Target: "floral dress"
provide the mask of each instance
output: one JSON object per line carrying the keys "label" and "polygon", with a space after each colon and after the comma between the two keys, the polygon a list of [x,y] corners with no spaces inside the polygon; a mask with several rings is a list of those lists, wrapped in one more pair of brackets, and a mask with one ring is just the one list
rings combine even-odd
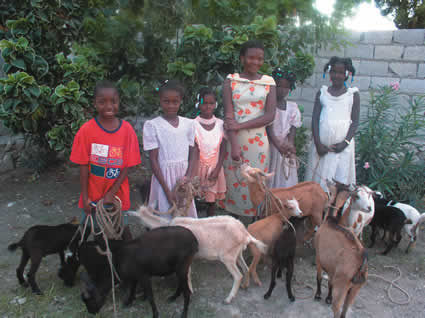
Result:
{"label": "floral dress", "polygon": [[[278,149],[275,148],[273,144],[270,144],[270,163],[269,170],[275,174],[268,180],[268,186],[272,188],[277,188],[294,186],[298,183],[297,166],[295,161],[282,156]],[[288,141],[288,135],[292,126],[298,128],[302,125],[301,114],[296,103],[295,102],[287,101],[287,105],[286,110],[281,110],[277,108],[275,118],[271,127],[276,137],[278,137],[281,143]]]}
{"label": "floral dress", "polygon": [[[319,129],[320,141],[323,145],[328,146],[338,143],[343,142],[351,124],[351,114],[353,103],[353,96],[355,92],[358,92],[358,88],[348,88],[346,93],[339,96],[334,96],[329,93],[327,86],[323,86],[320,91],[320,102],[322,106],[319,122]],[[350,143],[341,153],[329,152],[320,158],[318,154],[313,140],[312,142],[309,155],[309,160],[306,175],[306,180],[314,181],[320,184],[325,192],[329,192],[326,183],[326,179],[330,180],[334,179],[345,184],[349,184],[356,183],[355,159],[355,144],[354,137]]]}
{"label": "floral dress", "polygon": [[[272,77],[264,75],[259,79],[253,81],[242,78],[237,73],[226,76],[230,81],[231,86],[235,120],[240,123],[254,119],[264,115],[266,99],[271,87],[276,85]],[[251,202],[247,184],[243,179],[231,158],[231,146],[229,142],[225,156],[224,170],[227,188],[226,196],[225,200],[219,202],[220,207],[234,214],[249,216],[256,216],[256,211]],[[239,130],[236,135],[241,149],[243,161],[253,167],[259,168],[265,172],[268,172],[270,149],[265,126],[259,128]]]}

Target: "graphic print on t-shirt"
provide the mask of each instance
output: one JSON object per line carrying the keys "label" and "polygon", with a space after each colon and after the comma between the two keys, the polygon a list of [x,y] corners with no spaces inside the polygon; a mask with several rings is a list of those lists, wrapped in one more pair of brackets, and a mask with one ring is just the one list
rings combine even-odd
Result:
{"label": "graphic print on t-shirt", "polygon": [[123,163],[123,147],[112,146],[100,144],[93,143],[91,146],[90,165],[90,170],[91,174],[99,177],[103,177],[109,179],[116,179],[120,174],[120,168]]}

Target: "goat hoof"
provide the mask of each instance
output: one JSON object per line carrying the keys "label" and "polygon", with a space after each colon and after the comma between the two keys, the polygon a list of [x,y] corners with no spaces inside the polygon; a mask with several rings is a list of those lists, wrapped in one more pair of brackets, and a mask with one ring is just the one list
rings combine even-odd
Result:
{"label": "goat hoof", "polygon": [[295,297],[294,296],[290,296],[289,298],[291,302],[294,302],[295,301]]}
{"label": "goat hoof", "polygon": [[319,301],[321,300],[321,296],[319,295],[315,295],[314,300]]}
{"label": "goat hoof", "polygon": [[38,289],[37,290],[33,290],[33,293],[37,295],[43,295],[42,291]]}
{"label": "goat hoof", "polygon": [[325,301],[326,303],[330,305],[332,302],[332,298],[331,297],[327,297]]}
{"label": "goat hoof", "polygon": [[229,304],[230,304],[232,299],[230,298],[226,298],[224,301],[224,303]]}
{"label": "goat hoof", "polygon": [[29,287],[29,286],[28,282],[24,281],[25,282],[20,283],[21,286],[25,288]]}
{"label": "goat hoof", "polygon": [[264,295],[264,299],[269,299],[270,295],[271,294],[267,293]]}
{"label": "goat hoof", "polygon": [[177,298],[176,296],[170,296],[167,300],[168,303],[170,303],[174,302]]}

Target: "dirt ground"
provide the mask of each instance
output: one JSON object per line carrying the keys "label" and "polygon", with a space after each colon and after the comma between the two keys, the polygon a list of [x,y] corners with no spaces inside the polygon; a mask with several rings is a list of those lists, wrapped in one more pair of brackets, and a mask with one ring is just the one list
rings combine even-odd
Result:
{"label": "dirt ground", "polygon": [[[81,215],[77,205],[79,194],[78,167],[62,166],[51,170],[34,179],[29,171],[20,170],[0,175],[0,238],[1,242],[0,265],[0,279],[3,291],[0,296],[0,318],[13,317],[89,317],[80,298],[79,280],[73,288],[66,288],[56,275],[60,259],[55,255],[45,257],[37,274],[37,282],[44,292],[44,296],[35,296],[30,291],[19,286],[15,273],[21,255],[20,251],[12,253],[7,250],[8,244],[18,241],[27,228],[33,225],[40,224],[54,225],[65,222],[68,217]],[[221,263],[195,260],[192,268],[194,292],[189,309],[189,317],[262,317],[266,318],[283,317],[289,318],[320,317],[332,317],[331,307],[323,301],[319,302],[313,301],[313,291],[305,285],[315,286],[315,268],[312,264],[313,260],[313,250],[302,247],[297,250],[294,287],[297,300],[291,304],[287,297],[284,281],[279,279],[271,297],[267,300],[262,299],[270,281],[270,269],[264,263],[259,268],[259,274],[264,286],[258,287],[253,285],[247,290],[240,290],[236,297],[230,305],[224,304],[223,299],[229,294],[233,279]],[[366,285],[360,292],[347,316],[352,318],[377,317],[399,317],[414,318],[425,317],[425,231],[422,226],[416,248],[406,255],[404,251],[408,243],[405,236],[399,246],[387,256],[378,255],[384,246],[379,242],[369,253],[369,273],[379,275],[391,281],[398,277],[397,269],[384,267],[393,266],[401,270],[401,277],[397,282],[408,294],[410,299],[396,289],[391,289],[391,295],[395,302],[410,302],[405,305],[399,305],[390,300],[386,291],[390,285],[379,278],[370,277]],[[165,299],[173,293],[177,281],[173,278],[155,278],[153,282],[155,296],[161,317],[179,317],[183,306],[182,297],[170,305]],[[124,308],[121,304],[122,296],[118,290],[117,297],[118,317],[152,317],[149,303],[136,299],[131,308]],[[142,179],[143,171],[137,169],[131,173],[130,178],[133,209],[140,203],[140,197],[134,185]],[[112,296],[97,317],[113,317]],[[136,219],[130,219],[132,230],[135,233],[142,231]],[[323,299],[328,292],[324,282]],[[246,251],[245,258],[249,263],[250,257]],[[202,217],[206,212],[200,212]]]}

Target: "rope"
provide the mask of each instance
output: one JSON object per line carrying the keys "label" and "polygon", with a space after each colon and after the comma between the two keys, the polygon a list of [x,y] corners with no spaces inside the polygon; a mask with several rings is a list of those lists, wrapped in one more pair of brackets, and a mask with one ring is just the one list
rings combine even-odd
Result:
{"label": "rope", "polygon": [[[310,299],[313,297],[314,293],[314,288],[312,285],[304,283],[304,282],[301,283],[297,281],[295,274],[293,279],[294,283],[294,288],[293,287],[294,293],[297,299],[302,299],[300,300],[306,299]],[[295,287],[297,285],[303,287],[305,287],[309,289],[311,289],[312,292],[311,295],[307,296],[299,296],[299,295],[296,288]]]}
{"label": "rope", "polygon": [[[398,285],[395,283],[401,278],[402,274],[402,273],[399,267],[395,266],[384,266],[384,268],[390,268],[394,269],[398,271],[398,277],[392,280],[389,280],[379,275],[375,274],[368,274],[368,277],[371,277],[378,278],[388,283],[389,283],[389,287],[386,290],[388,297],[390,301],[398,305],[405,305],[409,304],[411,300],[411,296],[408,292]],[[407,299],[405,302],[401,302],[394,300],[391,294],[391,290],[393,287],[399,290],[406,295]]]}

